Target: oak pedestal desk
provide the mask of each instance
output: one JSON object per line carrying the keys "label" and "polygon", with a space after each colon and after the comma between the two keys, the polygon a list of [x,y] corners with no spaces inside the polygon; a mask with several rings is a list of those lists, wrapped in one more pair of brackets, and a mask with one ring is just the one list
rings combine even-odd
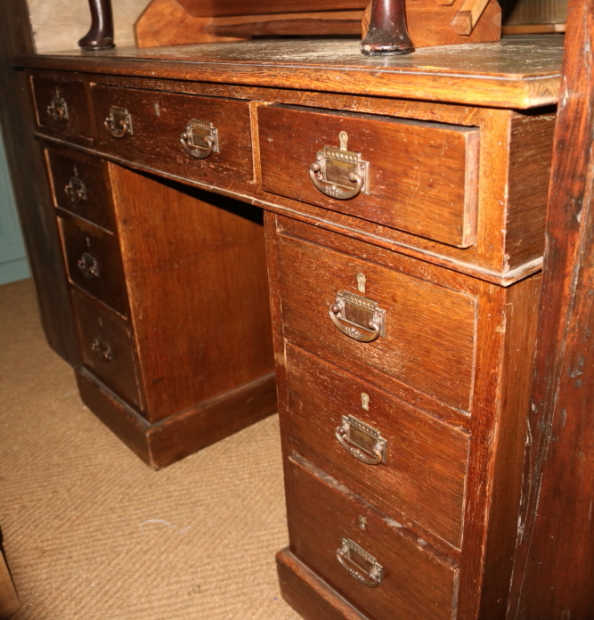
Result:
{"label": "oak pedestal desk", "polygon": [[[286,601],[308,620],[460,620],[505,618],[517,536],[523,455],[544,238],[544,219],[563,40],[527,37],[491,44],[424,49],[409,57],[362,58],[356,41],[259,41],[149,50],[123,49],[93,54],[77,52],[19,58],[18,64],[27,69],[37,116],[35,132],[44,148],[84,364],[77,372],[81,395],[90,408],[146,460],[158,468],[273,411],[272,333],[283,444],[290,546],[276,556],[282,591]],[[271,331],[265,280],[270,286]]]}

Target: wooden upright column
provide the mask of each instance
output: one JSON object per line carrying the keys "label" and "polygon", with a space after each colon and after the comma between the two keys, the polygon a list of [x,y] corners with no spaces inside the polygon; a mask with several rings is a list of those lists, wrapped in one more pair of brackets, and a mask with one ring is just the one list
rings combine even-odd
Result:
{"label": "wooden upright column", "polygon": [[594,174],[593,129],[594,76],[591,67],[594,42],[594,0],[570,0],[570,6],[550,190],[541,315],[540,319],[525,476],[524,517],[520,530],[523,534],[514,576],[515,603],[510,608],[509,618],[532,620],[586,620],[594,617],[594,242]]}

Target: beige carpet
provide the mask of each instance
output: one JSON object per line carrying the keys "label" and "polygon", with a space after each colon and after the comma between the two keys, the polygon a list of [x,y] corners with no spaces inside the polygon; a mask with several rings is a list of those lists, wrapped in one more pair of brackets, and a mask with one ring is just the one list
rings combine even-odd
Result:
{"label": "beige carpet", "polygon": [[295,620],[299,618],[279,597],[273,554],[286,544],[287,538],[277,417],[268,419],[162,471],[153,472],[111,434],[79,401],[72,370],[47,347],[39,324],[32,283],[28,280],[0,287],[0,522],[6,555],[22,605],[13,620],[251,620]]}

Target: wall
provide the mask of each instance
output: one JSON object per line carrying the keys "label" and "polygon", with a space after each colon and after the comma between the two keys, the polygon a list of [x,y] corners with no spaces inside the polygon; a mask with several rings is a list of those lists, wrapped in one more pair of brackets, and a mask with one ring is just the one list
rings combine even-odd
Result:
{"label": "wall", "polygon": [[[38,52],[45,52],[77,49],[77,41],[86,34],[90,26],[90,12],[87,0],[27,0],[29,8],[35,43]],[[133,25],[148,3],[148,0],[112,0],[114,18],[115,40],[117,46],[134,45]]]}

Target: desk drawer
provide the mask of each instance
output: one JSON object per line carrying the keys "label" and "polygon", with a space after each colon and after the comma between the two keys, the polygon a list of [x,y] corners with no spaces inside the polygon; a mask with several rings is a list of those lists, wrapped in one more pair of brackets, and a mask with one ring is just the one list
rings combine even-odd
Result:
{"label": "desk drawer", "polygon": [[[429,396],[455,408],[468,411],[470,407],[475,346],[476,298],[371,262],[297,238],[280,234],[277,238],[279,281],[285,339],[359,376],[381,385],[386,375]],[[377,304],[377,310],[383,314],[383,326],[378,337],[371,342],[361,342],[358,337],[372,338],[376,330],[357,328],[331,310],[343,302],[356,312],[357,306],[349,302],[350,297],[365,305]],[[359,324],[370,320],[370,312],[365,308],[360,308]],[[358,280],[365,278],[365,294],[358,291]]]}
{"label": "desk drawer", "polygon": [[127,315],[127,299],[123,268],[117,241],[114,235],[85,221],[65,215],[58,218],[62,237],[69,280],[115,310],[122,315]]}
{"label": "desk drawer", "polygon": [[[253,168],[249,103],[245,101],[130,89],[126,90],[107,86],[92,86],[92,95],[100,149],[106,152],[148,167],[193,180],[227,185],[238,180],[249,181],[253,180]],[[182,138],[190,130],[191,137]],[[187,127],[193,122],[193,130]],[[213,144],[210,150],[209,139]]]}
{"label": "desk drawer", "polygon": [[66,78],[62,79],[43,77],[35,75],[32,79],[32,86],[38,127],[44,130],[49,130],[50,134],[62,135],[68,138],[74,138],[78,142],[88,142],[91,138],[91,124],[87,89],[84,82]]}
{"label": "desk drawer", "polygon": [[468,458],[469,434],[445,424],[363,381],[289,345],[287,351],[289,410],[289,432],[296,451],[323,469],[328,461],[342,481],[347,477],[357,481],[365,491],[365,497],[373,496],[382,502],[373,502],[390,515],[390,508],[395,508],[408,519],[420,524],[458,549],[461,543],[465,486]]}
{"label": "desk drawer", "polygon": [[[362,609],[374,620],[416,619],[431,620],[450,620],[454,617],[457,592],[457,568],[443,555],[430,551],[428,545],[415,537],[398,523],[376,510],[346,487],[302,459],[290,459],[286,469],[287,503],[291,549],[303,561],[344,596]],[[339,559],[339,551],[347,551],[347,557],[342,557],[344,566]],[[369,585],[363,585],[353,573],[363,578]],[[374,582],[380,580],[381,572],[381,583],[373,588]]]}
{"label": "desk drawer", "polygon": [[88,368],[103,382],[126,401],[142,410],[139,385],[137,374],[133,339],[128,322],[106,308],[102,307],[74,288],[71,293],[74,312],[77,322],[84,365]]}
{"label": "desk drawer", "polygon": [[49,165],[55,205],[77,215],[110,231],[114,231],[114,220],[111,199],[102,161],[96,158],[77,151],[68,151],[68,154],[50,149],[46,150]]}
{"label": "desk drawer", "polygon": [[[475,244],[478,194],[479,129],[459,126],[295,108],[270,106],[258,108],[261,159],[264,190],[463,248]],[[347,177],[353,171],[358,154],[367,165],[366,180],[360,192],[355,191],[356,182]],[[316,180],[323,172],[311,173],[312,164],[325,166],[328,182]]]}

